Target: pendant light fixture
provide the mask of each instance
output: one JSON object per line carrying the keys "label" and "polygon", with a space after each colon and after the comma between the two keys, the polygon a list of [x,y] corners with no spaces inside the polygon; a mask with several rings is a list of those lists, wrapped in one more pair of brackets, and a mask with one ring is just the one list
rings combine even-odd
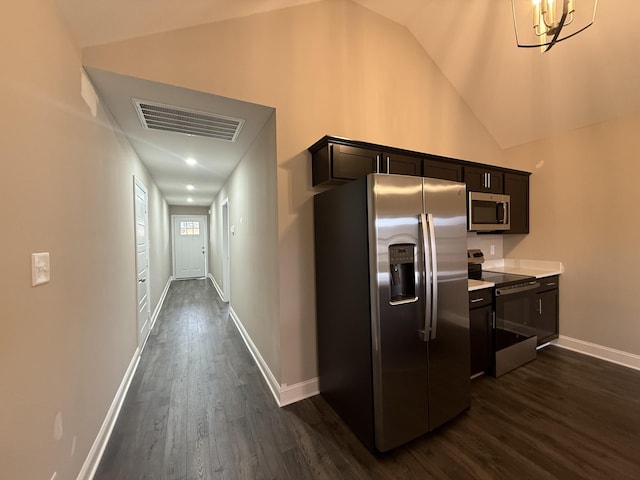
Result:
{"label": "pendant light fixture", "polygon": [[557,43],[578,34],[593,24],[598,0],[511,0],[517,47],[530,48],[537,47],[546,52]]}

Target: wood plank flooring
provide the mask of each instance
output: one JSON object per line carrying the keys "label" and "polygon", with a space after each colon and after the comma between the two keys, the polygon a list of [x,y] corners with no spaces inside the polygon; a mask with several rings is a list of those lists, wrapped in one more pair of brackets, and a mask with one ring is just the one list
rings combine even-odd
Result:
{"label": "wood plank flooring", "polygon": [[384,455],[374,455],[363,447],[319,395],[279,409],[228,315],[228,310],[207,279],[173,282],[144,352],[95,479],[331,479],[640,479],[640,372],[550,346],[538,353],[538,359],[500,378],[480,377],[472,381],[472,408],[434,433]]}

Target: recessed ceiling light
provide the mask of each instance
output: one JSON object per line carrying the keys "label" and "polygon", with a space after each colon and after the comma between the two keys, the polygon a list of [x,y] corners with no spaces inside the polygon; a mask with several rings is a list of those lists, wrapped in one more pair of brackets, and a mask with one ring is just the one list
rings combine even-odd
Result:
{"label": "recessed ceiling light", "polygon": [[188,158],[184,161],[190,166],[194,166],[198,163],[197,160],[196,160],[192,158]]}
{"label": "recessed ceiling light", "polygon": [[195,186],[191,184],[189,184],[186,186],[187,190],[192,191],[195,189]]}
{"label": "recessed ceiling light", "polygon": [[188,197],[187,200],[189,203],[193,203],[193,199],[192,197]]}

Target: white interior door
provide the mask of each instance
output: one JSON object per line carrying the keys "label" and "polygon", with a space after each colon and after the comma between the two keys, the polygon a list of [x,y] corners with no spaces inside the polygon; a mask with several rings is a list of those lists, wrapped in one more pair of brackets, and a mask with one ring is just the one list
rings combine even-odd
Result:
{"label": "white interior door", "polygon": [[174,277],[177,279],[205,277],[206,273],[206,254],[207,250],[206,239],[206,216],[195,216],[173,215],[173,231]]}
{"label": "white interior door", "polygon": [[223,256],[222,260],[223,272],[223,286],[222,290],[224,296],[223,301],[230,302],[230,263],[229,220],[229,203],[227,198],[222,205],[222,252]]}
{"label": "white interior door", "polygon": [[150,291],[148,270],[149,268],[149,246],[147,230],[148,217],[147,206],[147,193],[146,188],[139,179],[134,177],[134,189],[135,205],[134,203],[135,223],[136,263],[137,279],[136,277],[137,293],[137,309],[138,345],[142,348],[150,330],[150,312],[149,293]]}

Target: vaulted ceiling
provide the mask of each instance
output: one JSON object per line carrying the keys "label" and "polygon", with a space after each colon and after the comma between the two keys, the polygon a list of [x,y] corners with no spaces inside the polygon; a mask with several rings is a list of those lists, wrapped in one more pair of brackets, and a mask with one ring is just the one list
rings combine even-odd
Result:
{"label": "vaulted ceiling", "polygon": [[[640,3],[636,0],[600,0],[594,26],[543,54],[537,49],[516,48],[510,0],[352,0],[357,3],[404,26],[411,32],[501,147],[507,148],[562,132],[640,111],[640,30],[637,25],[640,14]],[[106,2],[79,0],[56,0],[63,16],[80,46],[88,46],[309,3],[316,0],[113,0]],[[576,8],[580,8],[580,0],[575,0]]]}

